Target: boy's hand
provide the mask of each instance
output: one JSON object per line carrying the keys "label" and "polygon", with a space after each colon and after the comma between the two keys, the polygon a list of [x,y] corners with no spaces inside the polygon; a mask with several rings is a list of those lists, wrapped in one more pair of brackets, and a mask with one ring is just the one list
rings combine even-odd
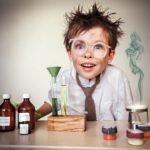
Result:
{"label": "boy's hand", "polygon": [[41,112],[37,111],[35,111],[35,121],[39,121],[37,120],[39,119],[43,116]]}

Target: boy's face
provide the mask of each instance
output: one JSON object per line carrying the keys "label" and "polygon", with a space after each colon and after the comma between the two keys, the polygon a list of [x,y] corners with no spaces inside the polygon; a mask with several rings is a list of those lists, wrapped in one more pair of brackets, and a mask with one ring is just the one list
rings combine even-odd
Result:
{"label": "boy's face", "polygon": [[106,32],[101,28],[99,27],[95,27],[85,32],[80,33],[79,35],[74,38],[70,40],[71,46],[71,50],[67,52],[71,61],[72,61],[75,68],[78,74],[82,77],[88,79],[92,79],[103,72],[106,67],[112,60],[114,56],[114,50],[110,50],[110,46],[108,44],[108,40]]}

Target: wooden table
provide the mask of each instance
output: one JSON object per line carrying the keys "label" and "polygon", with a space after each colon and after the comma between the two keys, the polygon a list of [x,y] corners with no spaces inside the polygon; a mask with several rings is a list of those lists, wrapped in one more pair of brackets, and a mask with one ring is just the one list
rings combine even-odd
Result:
{"label": "wooden table", "polygon": [[[48,131],[48,128],[47,121],[40,121],[36,122],[36,127],[33,133],[29,135],[19,135],[19,133],[17,129],[15,131],[5,132],[0,132],[0,150],[6,150],[10,149],[19,150],[24,150],[28,149],[33,150],[45,150],[49,149],[58,150],[64,149],[62,150],[128,150],[135,149],[146,150],[150,149],[150,138],[144,139],[144,144],[141,146],[137,146],[129,145],[127,142],[126,134],[126,130],[128,125],[126,121],[120,121],[116,122],[116,124],[118,128],[118,136],[116,140],[112,141],[105,140],[103,139],[103,135],[101,132],[101,128],[104,123],[106,123],[106,121],[101,121],[87,122],[87,127],[85,132],[60,132]],[[107,120],[108,124],[112,122]]]}

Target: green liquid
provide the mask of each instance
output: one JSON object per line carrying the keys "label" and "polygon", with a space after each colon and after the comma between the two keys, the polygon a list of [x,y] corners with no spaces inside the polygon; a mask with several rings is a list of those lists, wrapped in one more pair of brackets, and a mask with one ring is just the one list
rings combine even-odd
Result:
{"label": "green liquid", "polygon": [[57,107],[57,98],[52,98],[52,116],[58,116]]}

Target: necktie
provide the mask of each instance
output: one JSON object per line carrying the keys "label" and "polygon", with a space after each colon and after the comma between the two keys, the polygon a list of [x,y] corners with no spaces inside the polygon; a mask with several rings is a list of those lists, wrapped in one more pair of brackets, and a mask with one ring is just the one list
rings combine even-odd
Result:
{"label": "necktie", "polygon": [[80,86],[84,93],[86,97],[85,100],[85,111],[89,112],[88,113],[86,117],[87,120],[90,121],[94,121],[96,120],[96,116],[95,105],[92,97],[92,93],[93,93],[95,89],[97,84],[98,84],[100,80],[100,76],[97,76],[96,79],[95,84],[91,87],[84,87],[82,86],[80,80],[79,81],[79,76],[80,75],[76,74],[76,79],[79,86]]}

